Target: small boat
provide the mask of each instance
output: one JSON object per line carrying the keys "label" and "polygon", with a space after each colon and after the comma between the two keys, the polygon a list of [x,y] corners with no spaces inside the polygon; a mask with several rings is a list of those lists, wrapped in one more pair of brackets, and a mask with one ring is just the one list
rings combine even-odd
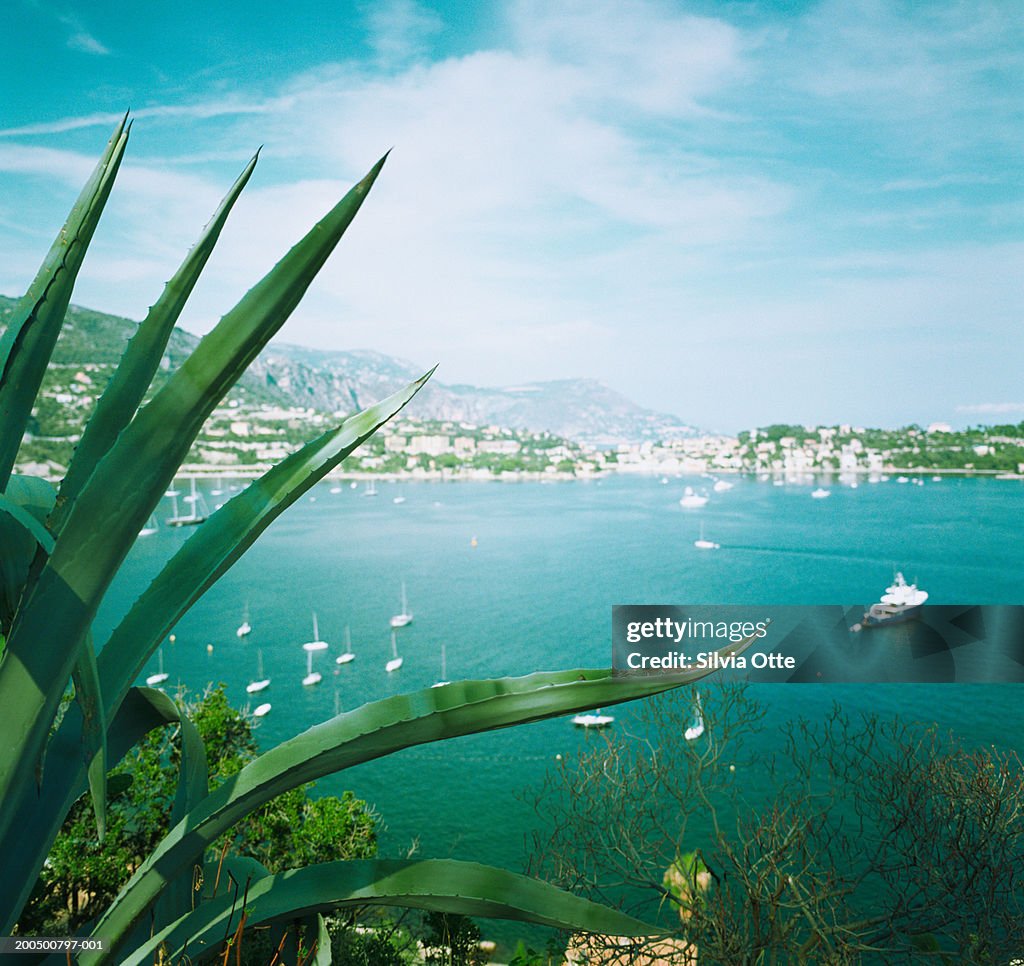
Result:
{"label": "small boat", "polygon": [[815,499],[823,499],[828,497],[831,495],[831,491],[821,487],[812,490],[811,497]]}
{"label": "small boat", "polygon": [[236,630],[236,635],[240,640],[252,632],[252,628],[249,619],[248,603],[246,604],[243,615],[243,621]]}
{"label": "small boat", "polygon": [[441,678],[430,687],[437,688],[451,683],[447,680],[446,673],[446,651],[445,644],[443,641],[441,647]]}
{"label": "small boat", "polygon": [[257,679],[246,686],[247,693],[252,694],[258,693],[266,689],[271,683],[270,679],[264,677],[264,673],[262,657],[262,652],[258,649],[258,670]]}
{"label": "small boat", "polygon": [[393,504],[398,505],[402,504],[406,501],[406,497],[402,495],[398,495],[392,499]]}
{"label": "small boat", "polygon": [[694,723],[685,729],[684,734],[685,740],[690,741],[695,740],[704,734],[705,729],[699,691],[695,696],[695,705],[696,709]]}
{"label": "small boat", "polygon": [[680,505],[684,508],[699,508],[704,506],[708,501],[707,495],[697,494],[691,486],[685,487],[683,496],[679,500]]}
{"label": "small boat", "polygon": [[180,513],[177,498],[177,491],[172,490],[168,492],[172,499],[172,516],[166,520],[167,525],[176,527],[196,525],[206,520],[205,512],[200,509],[203,502],[202,497],[197,491],[195,476],[190,479],[191,493],[183,499],[191,505],[191,511],[187,514]]}
{"label": "small boat", "polygon": [[398,670],[402,665],[404,659],[398,656],[397,649],[396,632],[392,628],[391,637],[392,658],[386,663],[385,668],[388,673]]}
{"label": "small boat", "polygon": [[333,495],[340,494],[342,490],[341,486],[337,485],[330,487],[329,493]]}
{"label": "small boat", "polygon": [[162,646],[158,651],[158,673],[152,674],[146,678],[146,685],[150,687],[154,687],[162,683],[168,679],[169,675],[164,672]]}
{"label": "small boat", "polygon": [[270,703],[263,703],[256,707],[253,712],[253,717],[261,717],[266,715],[270,711],[272,707]]}
{"label": "small boat", "polygon": [[611,725],[614,721],[614,716],[602,714],[599,707],[595,713],[583,713],[575,715],[572,720],[573,725],[587,729],[592,728],[603,728]]}
{"label": "small boat", "polygon": [[313,640],[307,642],[302,645],[303,649],[307,652],[307,673],[302,682],[303,686],[308,686],[320,683],[322,676],[319,672],[312,671],[312,657],[314,652],[326,650],[329,646],[326,642],[319,639],[319,633],[316,613],[313,611],[313,629],[314,631]]}
{"label": "small boat", "polygon": [[700,528],[700,538],[693,543],[695,547],[702,550],[716,550],[720,548],[719,544],[705,539],[704,534],[704,526],[702,520]]}
{"label": "small boat", "polygon": [[403,580],[401,587],[401,611],[390,618],[390,626],[393,628],[398,628],[406,626],[412,622],[413,616],[408,609],[406,597],[406,588]]}
{"label": "small boat", "polygon": [[873,627],[902,622],[916,618],[929,595],[925,591],[918,589],[916,583],[908,584],[901,572],[897,572],[892,585],[888,587],[878,603],[873,604],[864,614],[861,625],[853,625],[858,630],[864,627]]}
{"label": "small boat", "polygon": [[725,492],[731,490],[735,484],[731,482],[719,479],[714,483],[712,488],[714,492]]}
{"label": "small boat", "polygon": [[340,665],[348,663],[355,659],[355,654],[351,651],[350,629],[346,624],[345,631],[345,651],[336,658],[336,664]]}
{"label": "small boat", "polygon": [[897,479],[897,483],[901,484],[905,484],[909,483],[909,478],[905,476],[899,476]]}

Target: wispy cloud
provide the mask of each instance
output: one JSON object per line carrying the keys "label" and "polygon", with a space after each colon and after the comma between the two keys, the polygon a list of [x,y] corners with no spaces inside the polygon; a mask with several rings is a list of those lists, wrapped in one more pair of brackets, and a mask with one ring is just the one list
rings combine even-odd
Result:
{"label": "wispy cloud", "polygon": [[[285,106],[280,104],[256,103],[232,99],[219,99],[211,101],[205,100],[192,104],[168,104],[141,108],[132,111],[132,116],[137,120],[149,118],[177,118],[203,120],[226,116],[252,114],[268,114]],[[14,137],[61,134],[98,126],[111,127],[121,120],[124,112],[98,112],[16,127],[0,129],[0,137]]]}
{"label": "wispy cloud", "polygon": [[368,4],[365,8],[371,43],[382,65],[396,67],[423,56],[430,50],[430,41],[443,29],[444,23],[437,14],[412,0],[383,0]]}
{"label": "wispy cloud", "polygon": [[69,36],[67,43],[68,47],[81,52],[98,55],[108,55],[112,52],[92,35],[82,30],[77,30]]}

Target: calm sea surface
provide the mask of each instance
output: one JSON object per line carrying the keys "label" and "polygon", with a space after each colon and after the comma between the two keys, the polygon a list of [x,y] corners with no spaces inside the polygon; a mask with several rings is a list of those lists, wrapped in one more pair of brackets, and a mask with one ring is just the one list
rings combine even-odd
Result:
{"label": "calm sea surface", "polygon": [[[596,481],[560,483],[380,483],[377,497],[366,498],[363,487],[321,485],[281,518],[176,627],[176,642],[162,649],[169,692],[178,683],[199,692],[210,682],[224,682],[233,703],[254,705],[244,686],[256,676],[258,651],[272,686],[259,697],[274,706],[257,731],[266,748],[344,709],[440,680],[443,643],[449,679],[517,675],[536,670],[609,665],[611,608],[615,603],[855,604],[875,601],[898,568],[918,581],[936,603],[1022,603],[1024,483],[958,477],[917,486],[892,482],[833,488],[830,499],[810,499],[811,486],[777,486],[743,477],[700,510],[684,510],[677,504],[684,485],[709,481],[619,476]],[[350,788],[377,807],[387,825],[381,853],[401,856],[415,838],[421,856],[452,856],[523,868],[524,837],[539,819],[517,794],[537,784],[558,753],[570,754],[589,738],[563,719],[411,750],[318,783],[324,793]],[[848,710],[896,713],[956,730],[968,743],[1024,750],[1020,689],[1010,685],[764,685],[756,696],[768,706],[768,724],[795,716],[822,717],[838,698]],[[166,529],[140,541],[99,620],[99,638],[190,533]],[[404,666],[391,675],[383,668],[390,655],[389,617],[399,611],[403,580],[415,621],[397,635]],[[314,610],[330,651],[313,656],[324,681],[317,687],[302,687]],[[336,668],[346,626],[350,629],[355,662]],[[702,520],[706,537],[722,544],[716,553],[693,548]],[[246,609],[254,631],[242,642],[234,635]],[[623,725],[633,712],[623,705],[614,711]]]}

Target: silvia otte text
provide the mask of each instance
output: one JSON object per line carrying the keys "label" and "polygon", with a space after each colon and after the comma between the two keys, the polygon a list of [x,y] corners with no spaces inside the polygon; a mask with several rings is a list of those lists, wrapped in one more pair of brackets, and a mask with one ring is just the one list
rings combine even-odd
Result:
{"label": "silvia otte text", "polygon": [[710,651],[690,655],[680,652],[671,652],[661,655],[648,655],[637,652],[630,652],[627,657],[627,668],[635,670],[653,670],[732,669],[741,670],[749,668],[756,669],[795,669],[796,659],[778,652],[767,652],[755,651],[749,655],[737,654],[724,655],[716,651]]}

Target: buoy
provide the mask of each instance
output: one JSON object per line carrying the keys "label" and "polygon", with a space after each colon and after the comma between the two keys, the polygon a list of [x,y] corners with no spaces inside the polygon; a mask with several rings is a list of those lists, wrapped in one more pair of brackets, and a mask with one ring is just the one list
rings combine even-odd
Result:
{"label": "buoy", "polygon": [[214,647],[212,643],[208,643],[206,648],[208,654],[213,653]]}
{"label": "buoy", "polygon": [[170,634],[169,637],[169,642],[173,644],[176,640],[176,635],[174,634]]}
{"label": "buoy", "polygon": [[474,535],[471,539],[471,547],[475,548],[478,544],[477,537]]}

